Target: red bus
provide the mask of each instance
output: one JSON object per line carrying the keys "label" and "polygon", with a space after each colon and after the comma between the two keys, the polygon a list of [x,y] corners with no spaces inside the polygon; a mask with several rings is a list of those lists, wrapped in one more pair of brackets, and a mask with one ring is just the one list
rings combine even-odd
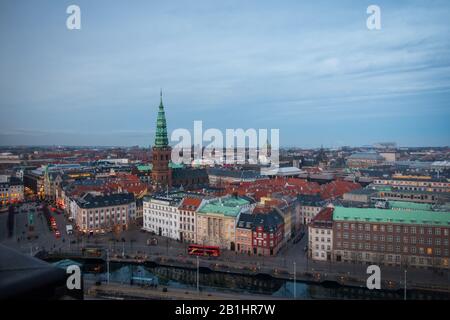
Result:
{"label": "red bus", "polygon": [[216,246],[206,246],[193,244],[188,246],[188,254],[190,255],[203,256],[209,256],[216,257],[220,256],[220,248]]}

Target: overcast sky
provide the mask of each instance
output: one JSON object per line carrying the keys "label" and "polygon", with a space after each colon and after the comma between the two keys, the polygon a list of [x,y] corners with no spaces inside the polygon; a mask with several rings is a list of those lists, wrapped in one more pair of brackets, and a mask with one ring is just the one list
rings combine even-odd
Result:
{"label": "overcast sky", "polygon": [[[193,120],[203,120],[203,128],[280,128],[280,145],[304,147],[362,145],[385,141],[395,141],[402,146],[450,145],[450,1],[260,1],[198,1],[79,1],[45,1],[1,0],[0,5],[0,145],[22,144],[91,145],[149,145],[153,143],[160,87],[163,91],[169,131],[179,128],[193,129]],[[381,30],[371,31],[366,28],[367,6],[375,3],[381,7]],[[68,30],[66,7],[75,3],[81,7],[81,30]]]}

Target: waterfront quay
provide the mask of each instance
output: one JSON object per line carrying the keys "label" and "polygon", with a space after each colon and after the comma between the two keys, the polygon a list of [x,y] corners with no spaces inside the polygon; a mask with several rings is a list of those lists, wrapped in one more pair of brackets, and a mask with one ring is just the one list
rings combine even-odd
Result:
{"label": "waterfront quay", "polygon": [[91,284],[85,291],[85,299],[134,299],[167,300],[250,300],[268,300],[283,299],[278,297],[259,295],[252,295],[202,290],[198,291],[194,289],[167,287],[150,287],[136,286],[114,283],[108,283],[100,285]]}
{"label": "waterfront quay", "polygon": [[[343,287],[366,288],[366,281],[368,276],[363,266],[354,266],[352,272],[348,271],[348,267],[344,264],[328,266],[324,269],[320,264],[312,262],[307,270],[299,266],[294,274],[293,270],[267,261],[263,264],[258,262],[243,261],[239,259],[231,260],[216,258],[199,258],[184,256],[168,256],[161,254],[150,255],[142,254],[133,255],[120,253],[113,251],[100,257],[85,257],[82,252],[75,250],[71,252],[42,252],[38,254],[40,258],[49,261],[57,261],[65,259],[88,262],[92,264],[99,263],[103,265],[119,264],[142,265],[153,267],[163,266],[161,267],[196,270],[200,273],[212,273],[212,272],[253,277],[268,280],[272,279],[301,282],[332,287]],[[450,294],[450,284],[442,285],[442,275],[430,275],[429,282],[411,281],[407,283],[407,290],[433,291]],[[395,273],[390,270],[386,270],[387,277],[382,275],[381,289],[388,291],[403,291],[405,286],[400,277],[395,277]],[[424,280],[423,274],[429,274],[423,270],[410,270],[411,278]]]}

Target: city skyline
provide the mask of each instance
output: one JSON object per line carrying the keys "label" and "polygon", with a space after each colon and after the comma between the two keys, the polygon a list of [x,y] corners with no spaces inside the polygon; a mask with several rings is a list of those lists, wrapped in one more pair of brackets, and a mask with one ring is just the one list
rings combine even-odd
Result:
{"label": "city skyline", "polygon": [[163,87],[169,135],[176,128],[192,129],[194,120],[203,120],[205,128],[231,129],[244,128],[279,128],[281,147],[328,148],[343,146],[362,146],[382,141],[396,141],[399,146],[420,147],[449,145],[450,131],[448,127],[450,87],[449,68],[450,41],[445,35],[449,30],[447,19],[450,8],[448,2],[438,1],[429,4],[413,1],[406,6],[382,1],[377,2],[381,9],[382,30],[370,31],[366,27],[368,1],[358,2],[299,4],[290,1],[280,4],[258,2],[258,6],[233,2],[221,4],[207,2],[159,4],[138,3],[127,11],[120,3],[78,1],[82,14],[82,29],[69,31],[65,26],[67,2],[53,5],[46,1],[29,11],[25,3],[1,2],[0,35],[5,44],[0,56],[0,90],[2,111],[0,145],[149,146],[153,143],[160,88]]}

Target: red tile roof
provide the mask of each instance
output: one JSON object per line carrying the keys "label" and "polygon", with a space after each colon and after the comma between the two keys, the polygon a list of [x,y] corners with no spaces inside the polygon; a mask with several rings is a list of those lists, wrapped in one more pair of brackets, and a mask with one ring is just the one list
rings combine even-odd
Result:
{"label": "red tile roof", "polygon": [[180,208],[180,209],[184,210],[188,210],[193,211],[197,210],[200,205],[203,199],[190,197],[185,197],[182,202]]}

